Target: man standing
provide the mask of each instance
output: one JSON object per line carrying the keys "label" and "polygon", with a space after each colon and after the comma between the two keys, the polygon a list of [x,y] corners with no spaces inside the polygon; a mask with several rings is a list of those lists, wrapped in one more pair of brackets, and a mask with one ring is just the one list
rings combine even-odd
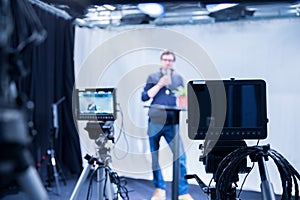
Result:
{"label": "man standing", "polygon": [[[147,101],[152,98],[151,106],[148,113],[149,118],[148,127],[148,132],[152,159],[153,181],[155,188],[156,188],[151,200],[166,200],[166,186],[159,164],[158,154],[160,139],[163,136],[174,154],[173,144],[174,134],[172,121],[173,117],[173,112],[163,110],[152,105],[176,106],[176,96],[171,92],[180,86],[184,86],[182,77],[174,71],[173,66],[176,59],[175,55],[173,52],[166,50],[161,54],[160,59],[162,66],[158,72],[150,74],[147,79],[146,84],[142,93],[141,101]],[[179,158],[180,168],[179,191],[179,200],[190,200],[194,199],[188,194],[188,185],[187,180],[183,177],[186,173],[186,158],[182,142],[179,138],[179,151],[181,156]]]}

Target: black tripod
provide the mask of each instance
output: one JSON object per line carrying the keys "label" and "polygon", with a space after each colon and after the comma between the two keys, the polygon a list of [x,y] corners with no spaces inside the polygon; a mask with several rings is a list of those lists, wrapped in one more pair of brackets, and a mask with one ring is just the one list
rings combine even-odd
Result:
{"label": "black tripod", "polygon": [[[58,196],[59,194],[60,196],[60,177],[63,182],[66,186],[66,182],[64,174],[60,166],[58,161],[55,156],[55,141],[58,137],[59,125],[58,121],[58,117],[57,106],[66,98],[64,97],[63,97],[55,103],[52,104],[52,126],[53,126],[50,133],[49,143],[49,147],[46,152],[47,152],[46,156],[42,156],[42,161],[46,160],[47,160],[47,183],[46,187],[49,188],[53,187],[52,186],[51,184],[53,180],[55,182]],[[41,161],[38,167],[41,167]]]}
{"label": "black tripod", "polygon": [[[243,163],[245,159],[249,156],[252,162],[257,162],[259,170],[261,182],[261,192],[263,200],[276,200],[275,195],[272,184],[269,177],[267,168],[266,163],[271,157],[275,163],[277,167],[281,177],[282,187],[282,199],[292,199],[293,183],[294,182],[295,199],[298,199],[299,195],[299,192],[297,179],[300,180],[300,175],[295,169],[281,154],[274,150],[270,148],[270,145],[257,146],[259,145],[250,147],[242,145],[238,148],[223,158],[221,162],[218,163],[216,171],[214,171],[214,178],[216,182],[216,188],[211,188],[205,185],[197,175],[186,175],[185,178],[188,179],[195,178],[201,188],[203,192],[210,195],[211,199],[216,200],[236,200],[236,188],[235,184],[238,180],[236,178],[241,171],[241,169],[247,170]],[[217,161],[216,159],[208,163],[214,163]],[[250,169],[248,173],[252,170]]]}
{"label": "black tripod", "polygon": [[[77,182],[70,198],[70,200],[76,200],[80,191],[81,191],[84,184],[91,170],[97,175],[97,200],[115,200],[120,197],[124,200],[128,200],[128,192],[125,186],[126,182],[122,181],[119,177],[116,172],[113,172],[109,166],[109,164],[111,161],[111,157],[109,154],[110,148],[106,147],[108,140],[112,140],[114,144],[113,125],[113,121],[107,121],[105,122],[96,122],[98,123],[88,122],[87,127],[84,129],[88,132],[90,139],[94,139],[97,146],[96,151],[96,157],[94,157],[86,154],[85,158],[88,162],[88,164],[83,170]],[[88,199],[90,194],[88,192],[87,199]],[[92,175],[90,182],[91,183],[93,177]]]}
{"label": "black tripod", "polygon": [[111,128],[113,128],[113,122],[105,122],[107,123],[102,122],[94,123],[88,122],[85,130],[87,130],[89,134],[90,139],[94,139],[97,146],[97,151],[96,153],[97,157],[95,158],[89,155],[86,155],[85,158],[88,162],[88,165],[84,169],[81,174],[72,194],[69,200],[73,200],[77,199],[77,197],[89,173],[92,169],[97,172],[97,183],[98,187],[97,191],[99,200],[104,199],[111,200],[115,199],[114,196],[114,185],[110,182],[110,178],[109,173],[107,173],[108,166],[111,161],[111,157],[109,154],[110,148],[106,147],[107,142],[110,138],[114,143],[114,137],[110,133]]}

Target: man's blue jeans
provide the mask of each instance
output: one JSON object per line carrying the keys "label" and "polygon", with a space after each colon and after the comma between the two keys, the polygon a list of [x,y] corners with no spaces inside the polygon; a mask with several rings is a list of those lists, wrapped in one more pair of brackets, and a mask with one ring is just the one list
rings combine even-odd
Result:
{"label": "man's blue jeans", "polygon": [[[170,125],[156,124],[149,122],[148,127],[148,133],[149,137],[150,147],[152,158],[153,181],[154,184],[156,188],[164,189],[165,191],[166,187],[165,182],[163,178],[159,163],[159,158],[158,160],[159,155],[158,152],[160,144],[160,138],[163,137],[165,138],[167,142],[173,153],[174,154],[173,144],[174,132],[174,126]],[[188,193],[188,183],[184,176],[186,173],[186,156],[184,152],[184,148],[181,139],[179,139],[179,156],[180,154],[179,161],[180,166],[179,191],[179,195],[186,194]]]}

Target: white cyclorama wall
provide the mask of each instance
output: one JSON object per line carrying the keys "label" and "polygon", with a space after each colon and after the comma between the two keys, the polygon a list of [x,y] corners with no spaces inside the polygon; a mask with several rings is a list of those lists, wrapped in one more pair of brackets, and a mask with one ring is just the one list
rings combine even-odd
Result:
{"label": "white cyclorama wall", "polygon": [[[239,79],[264,79],[267,84],[267,106],[269,122],[268,127],[268,139],[260,141],[260,144],[270,144],[272,149],[278,150],[299,172],[300,166],[300,157],[297,153],[300,142],[299,126],[300,110],[300,19],[293,18],[291,19],[274,19],[270,20],[233,22],[197,25],[182,25],[155,28],[169,30],[184,35],[202,48],[205,53],[199,52],[211,60],[222,79],[228,79],[232,77]],[[75,39],[75,52],[74,56],[76,80],[83,78],[89,79],[89,75],[80,71],[84,68],[90,68],[90,74],[100,74],[94,86],[99,87],[117,87],[117,98],[123,112],[124,131],[115,145],[110,143],[112,160],[112,168],[123,176],[138,178],[151,179],[151,161],[149,146],[147,138],[147,109],[143,107],[149,103],[141,102],[140,95],[148,74],[157,71],[159,67],[159,56],[162,49],[154,43],[165,38],[153,38],[154,46],[137,48],[120,55],[111,53],[108,55],[114,60],[106,61],[104,57],[102,63],[99,59],[104,55],[97,56],[97,52],[104,52],[109,45],[110,40],[126,31],[148,27],[140,26],[99,29],[76,28]],[[211,178],[211,174],[206,174],[203,165],[199,160],[200,152],[197,147],[204,141],[190,141],[187,136],[186,112],[181,113],[180,133],[185,145],[187,157],[188,174],[197,174],[207,185]],[[179,56],[175,65],[175,70],[183,75],[185,81],[204,78],[184,56]],[[172,155],[163,140],[161,144],[160,160],[166,180],[172,180]],[[95,142],[89,139],[88,135],[84,128],[87,121],[78,121],[82,154],[95,154]],[[257,163],[245,183],[244,189],[260,190],[260,180]],[[272,160],[267,162],[270,176],[276,193],[281,193],[281,180],[276,167]],[[115,134],[118,138],[122,120],[122,116],[119,110],[118,118],[115,122]],[[113,46],[107,51],[120,48],[125,48],[129,41],[119,42],[119,46],[112,42]],[[145,39],[145,35],[134,35],[130,42],[138,42]],[[188,45],[181,40],[168,41],[173,42],[188,50]],[[77,81],[77,87],[88,87],[92,84],[82,85]],[[253,145],[258,141],[247,141],[247,145]],[[209,65],[211,61],[205,61],[203,65]],[[95,68],[103,71],[96,73]],[[244,179],[244,175],[240,175],[240,180]]]}

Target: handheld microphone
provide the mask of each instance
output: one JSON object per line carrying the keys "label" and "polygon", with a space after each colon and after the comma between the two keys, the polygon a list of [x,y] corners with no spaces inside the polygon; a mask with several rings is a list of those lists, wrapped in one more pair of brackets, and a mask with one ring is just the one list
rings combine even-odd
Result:
{"label": "handheld microphone", "polygon": [[171,77],[171,73],[170,69],[166,68],[164,72],[165,72],[165,75],[167,75],[169,80],[169,85],[171,85],[172,81]]}
{"label": "handheld microphone", "polygon": [[169,87],[171,84],[171,74],[169,69],[167,68],[165,69],[164,70],[164,74],[168,76],[169,83],[166,87],[165,93],[168,95],[170,94],[170,90]]}

